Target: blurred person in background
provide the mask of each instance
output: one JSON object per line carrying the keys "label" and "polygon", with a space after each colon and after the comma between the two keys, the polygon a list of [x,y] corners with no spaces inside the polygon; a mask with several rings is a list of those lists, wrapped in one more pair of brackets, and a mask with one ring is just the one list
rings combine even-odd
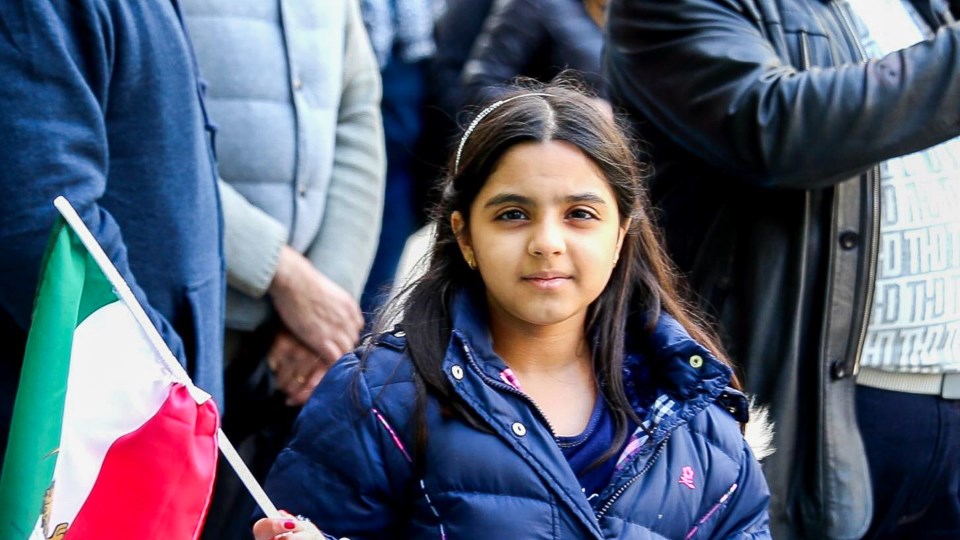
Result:
{"label": "blurred person in background", "polygon": [[[225,250],[228,282],[226,327],[226,407],[222,426],[256,476],[261,479],[286,441],[297,412],[333,362],[356,344],[363,322],[357,301],[375,253],[384,188],[384,146],[379,108],[380,90],[379,70],[362,23],[357,0],[333,0],[320,3],[300,0],[182,0],[186,21],[194,37],[199,64],[206,82],[210,112],[219,126],[217,140],[225,230]],[[232,471],[221,467],[204,539],[243,537],[255,504]]]}
{"label": "blurred person in background", "polygon": [[518,76],[527,77],[543,82],[548,82],[561,72],[569,69],[580,73],[580,77],[597,96],[604,99],[608,94],[600,73],[606,0],[496,0],[480,34],[477,38],[461,75],[463,101],[460,106],[475,104],[496,98],[502,91],[502,87]]}
{"label": "blurred person in background", "polygon": [[775,452],[763,465],[772,490],[772,529],[777,539],[955,539],[960,538],[960,215],[960,29],[945,3],[934,0],[757,0],[612,0],[609,16],[606,71],[617,101],[625,105],[649,146],[656,170],[650,184],[672,257],[689,276],[706,309],[719,321],[731,357],[742,366],[747,389],[770,407],[776,426]]}
{"label": "blurred person in background", "polygon": [[494,4],[494,0],[445,0],[435,22],[434,33],[436,52],[428,63],[427,76],[427,94],[422,110],[423,129],[415,154],[418,159],[414,162],[415,176],[418,180],[416,192],[417,201],[416,206],[423,222],[428,221],[428,212],[438,200],[437,186],[444,173],[445,163],[462,129],[461,115],[464,111],[461,107],[463,103],[463,90],[461,82],[461,73],[486,19]]}
{"label": "blurred person in background", "polygon": [[52,200],[61,195],[68,199],[135,295],[161,336],[198,386],[213,395],[222,407],[222,361],[224,276],[215,164],[207,135],[213,128],[208,120],[193,54],[176,2],[118,2],[109,0],[0,2],[0,149],[0,187],[0,345],[0,454],[4,453],[44,249],[58,215]]}
{"label": "blurred person in background", "polygon": [[427,63],[436,50],[433,38],[434,6],[430,0],[360,0],[363,18],[380,67],[384,91],[381,106],[387,155],[386,193],[379,239],[376,255],[361,298],[361,307],[368,323],[389,295],[406,241],[422,224],[423,213],[418,210],[418,180],[415,168],[416,150],[423,127],[422,110],[427,92],[426,85]]}

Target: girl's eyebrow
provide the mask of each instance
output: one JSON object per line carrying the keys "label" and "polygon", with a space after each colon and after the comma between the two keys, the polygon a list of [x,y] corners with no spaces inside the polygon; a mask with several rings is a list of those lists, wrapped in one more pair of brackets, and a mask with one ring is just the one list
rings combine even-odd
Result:
{"label": "girl's eyebrow", "polygon": [[[488,208],[508,204],[515,204],[523,206],[532,207],[538,206],[536,202],[533,198],[513,193],[501,193],[491,198],[484,204],[484,208]],[[598,205],[606,205],[607,203],[604,199],[595,193],[591,192],[583,192],[585,193],[574,194],[563,197],[562,202],[569,204],[580,203],[590,203]]]}
{"label": "girl's eyebrow", "polygon": [[569,204],[574,203],[590,203],[598,205],[606,205],[607,203],[604,199],[594,192],[585,192],[583,193],[570,195],[564,198],[564,202]]}
{"label": "girl's eyebrow", "polygon": [[510,193],[501,193],[489,199],[484,205],[484,208],[488,208],[508,204],[515,204],[523,206],[536,206],[534,199],[522,195]]}

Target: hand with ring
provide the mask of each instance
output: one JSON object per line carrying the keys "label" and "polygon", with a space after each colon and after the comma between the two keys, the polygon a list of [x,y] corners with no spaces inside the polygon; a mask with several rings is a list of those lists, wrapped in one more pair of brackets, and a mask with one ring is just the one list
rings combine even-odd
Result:
{"label": "hand with ring", "polygon": [[286,329],[278,331],[267,357],[268,366],[275,372],[277,387],[287,395],[286,405],[295,406],[303,405],[329,368],[328,364]]}
{"label": "hand with ring", "polygon": [[308,519],[301,516],[293,516],[285,511],[280,511],[282,518],[262,518],[253,525],[253,533],[256,540],[326,540],[324,534]]}

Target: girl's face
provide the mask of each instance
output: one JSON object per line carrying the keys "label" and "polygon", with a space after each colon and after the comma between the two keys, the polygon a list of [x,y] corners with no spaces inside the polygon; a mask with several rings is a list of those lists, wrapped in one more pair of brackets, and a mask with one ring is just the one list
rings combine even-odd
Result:
{"label": "girl's face", "polygon": [[521,143],[507,151],[471,205],[470,222],[465,228],[463,216],[457,211],[451,218],[452,229],[459,232],[459,247],[468,264],[474,261],[484,283],[493,323],[545,326],[566,323],[582,329],[589,305],[601,294],[612,274],[629,223],[621,225],[615,196],[602,174],[584,153],[568,142],[550,141]]}

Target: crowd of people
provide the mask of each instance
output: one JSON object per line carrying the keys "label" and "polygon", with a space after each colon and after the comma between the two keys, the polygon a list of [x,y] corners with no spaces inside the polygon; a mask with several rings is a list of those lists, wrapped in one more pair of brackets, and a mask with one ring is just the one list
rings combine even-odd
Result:
{"label": "crowd of people", "polygon": [[[221,408],[223,429],[284,516],[264,517],[228,465],[219,468],[202,539],[477,538],[499,533],[514,538],[960,539],[960,213],[960,29],[952,3],[939,0],[442,0],[166,0],[145,4],[111,0],[37,0],[0,5],[0,139],[4,150],[0,212],[0,450],[4,449],[36,285],[59,194],[71,202],[137,296],[173,353]],[[434,232],[421,274],[397,294],[394,279],[406,239],[428,221]]]}

